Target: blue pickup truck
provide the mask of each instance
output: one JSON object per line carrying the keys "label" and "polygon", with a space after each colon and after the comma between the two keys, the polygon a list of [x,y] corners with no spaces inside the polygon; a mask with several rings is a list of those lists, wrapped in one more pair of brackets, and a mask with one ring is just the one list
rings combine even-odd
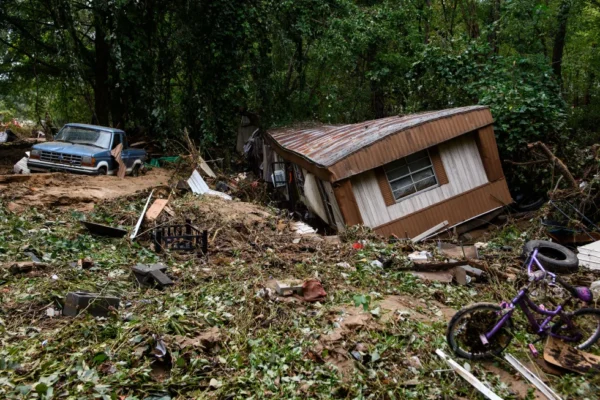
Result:
{"label": "blue pickup truck", "polygon": [[119,129],[83,124],[67,124],[58,132],[53,141],[34,145],[27,163],[28,168],[32,171],[49,171],[54,170],[95,175],[114,175],[118,169],[118,165],[115,159],[111,154],[111,150],[116,148],[120,144],[124,144],[121,156],[126,166],[128,174],[137,176],[146,159],[146,152],[141,149],[129,148],[125,132]]}

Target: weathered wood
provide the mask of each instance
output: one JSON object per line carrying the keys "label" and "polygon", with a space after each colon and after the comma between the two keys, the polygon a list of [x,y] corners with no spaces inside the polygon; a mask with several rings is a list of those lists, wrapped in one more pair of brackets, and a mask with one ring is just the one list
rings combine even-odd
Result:
{"label": "weathered wood", "polygon": [[579,190],[579,187],[575,179],[564,162],[554,155],[554,154],[543,142],[537,141],[538,142],[531,143],[527,145],[529,149],[539,148],[550,161],[555,164],[563,176],[569,183],[573,188]]}
{"label": "weathered wood", "polygon": [[448,221],[446,220],[436,225],[422,233],[413,238],[411,242],[416,243],[432,235],[442,229],[448,225]]}
{"label": "weathered wood", "polygon": [[152,222],[156,220],[160,215],[165,208],[168,203],[168,199],[157,199],[148,210],[145,216],[145,217],[148,222]]}
{"label": "weathered wood", "polygon": [[217,177],[216,175],[210,167],[200,155],[198,155],[198,159],[199,165],[202,171],[208,176],[216,179]]}

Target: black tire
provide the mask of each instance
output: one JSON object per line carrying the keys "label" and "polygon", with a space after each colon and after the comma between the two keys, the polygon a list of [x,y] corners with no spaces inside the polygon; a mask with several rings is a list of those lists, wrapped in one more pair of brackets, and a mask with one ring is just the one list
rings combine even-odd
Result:
{"label": "black tire", "polygon": [[98,173],[100,175],[107,175],[108,173],[107,167],[103,167],[105,166],[99,168]]}
{"label": "black tire", "polygon": [[140,169],[140,165],[138,164],[134,166],[131,175],[133,177],[138,177],[139,175]]}
{"label": "black tire", "polygon": [[534,197],[526,197],[520,201],[516,205],[517,211],[524,212],[535,211],[541,208],[547,201],[545,197],[536,198]]}
{"label": "black tire", "polygon": [[565,336],[570,336],[577,333],[584,334],[581,340],[577,342],[566,342],[573,345],[577,350],[586,350],[593,346],[600,338],[600,309],[588,308],[583,308],[576,311],[570,316],[572,321],[577,329],[577,332],[571,332],[562,321],[557,323],[552,328],[553,333]]}
{"label": "black tire", "polygon": [[[449,345],[452,350],[457,356],[468,359],[475,360],[490,358],[499,355],[510,343],[512,339],[512,324],[510,318],[504,325],[489,341],[487,345],[483,344],[479,335],[490,331],[500,319],[502,310],[500,306],[490,303],[476,303],[462,309],[453,317],[448,326],[446,337]],[[466,319],[465,325],[460,333],[456,332],[460,328],[459,324]]]}
{"label": "black tire", "polygon": [[538,240],[533,240],[526,243],[523,249],[523,253],[526,258],[530,256],[537,247],[538,251],[537,259],[545,269],[552,272],[568,274],[577,272],[579,265],[579,261],[575,253],[563,246],[554,242]]}

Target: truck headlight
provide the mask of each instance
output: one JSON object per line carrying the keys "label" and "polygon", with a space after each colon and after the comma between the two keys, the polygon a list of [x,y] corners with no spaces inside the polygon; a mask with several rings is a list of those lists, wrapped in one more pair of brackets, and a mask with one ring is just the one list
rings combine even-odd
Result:
{"label": "truck headlight", "polygon": [[30,154],[30,158],[33,159],[39,159],[41,154],[40,150],[34,149],[33,148]]}
{"label": "truck headlight", "polygon": [[93,167],[95,163],[95,161],[94,157],[90,156],[83,156],[82,159],[81,164],[85,166],[91,166]]}

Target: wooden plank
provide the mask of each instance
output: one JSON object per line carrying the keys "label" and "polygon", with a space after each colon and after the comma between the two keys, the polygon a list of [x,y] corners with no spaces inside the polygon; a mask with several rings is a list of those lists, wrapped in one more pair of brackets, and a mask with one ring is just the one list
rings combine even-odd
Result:
{"label": "wooden plank", "polygon": [[436,354],[441,358],[457,373],[480,392],[486,397],[491,400],[502,400],[502,398],[497,395],[487,387],[473,375],[448,356],[441,350],[437,348]]}
{"label": "wooden plank", "polygon": [[198,157],[199,164],[202,171],[208,176],[215,179],[218,177],[216,175],[210,167],[200,155]]}
{"label": "wooden plank", "polygon": [[111,151],[111,155],[115,158],[119,166],[119,167],[117,171],[117,176],[121,179],[125,178],[126,172],[126,166],[123,160],[122,159],[121,155],[123,148],[123,147],[122,143],[120,143]]}
{"label": "wooden plank", "polygon": [[548,386],[536,375],[519,362],[516,358],[509,354],[506,354],[504,358],[520,373],[539,390],[550,400],[562,400],[560,396],[556,393]]}
{"label": "wooden plank", "polygon": [[145,217],[148,222],[152,222],[156,220],[160,215],[168,203],[168,199],[157,199],[148,210],[145,216]]}
{"label": "wooden plank", "polygon": [[436,225],[422,233],[413,238],[411,242],[416,243],[424,239],[440,230],[445,227],[449,224],[447,220]]}

